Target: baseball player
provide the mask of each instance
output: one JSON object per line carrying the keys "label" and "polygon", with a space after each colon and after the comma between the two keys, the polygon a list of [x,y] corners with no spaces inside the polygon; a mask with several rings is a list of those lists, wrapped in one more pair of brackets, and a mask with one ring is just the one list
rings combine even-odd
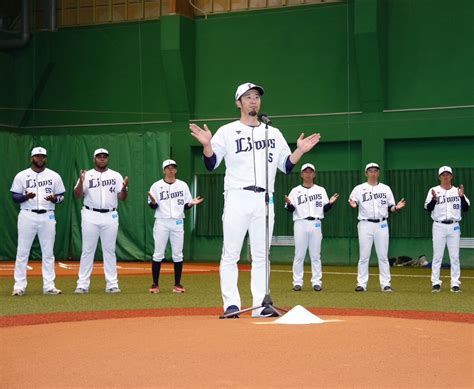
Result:
{"label": "baseball player", "polygon": [[322,235],[322,219],[324,219],[324,214],[330,210],[332,206],[338,199],[339,195],[335,192],[329,200],[325,188],[314,184],[316,173],[314,165],[308,162],[302,166],[301,171],[302,184],[292,189],[287,197],[285,195],[285,206],[287,210],[293,213],[294,229],[295,255],[293,263],[293,291],[301,291],[303,286],[304,264],[306,253],[309,248],[309,255],[310,253],[312,274],[311,283],[314,291],[318,292],[322,291],[321,249]]}
{"label": "baseball player", "polygon": [[[191,133],[203,146],[204,162],[208,171],[214,171],[224,159],[226,167],[224,185],[225,203],[223,213],[223,251],[220,264],[220,279],[224,310],[224,315],[239,311],[241,307],[241,300],[237,284],[238,276],[238,269],[237,265],[245,236],[248,230],[252,257],[251,290],[253,298],[253,306],[260,306],[266,294],[267,268],[265,243],[266,229],[266,212],[265,193],[268,189],[269,205],[268,210],[270,239],[272,234],[274,219],[274,206],[273,202],[274,182],[277,169],[289,174],[302,155],[312,149],[320,141],[320,134],[313,134],[305,138],[303,133],[298,139],[296,150],[292,153],[280,130],[271,126],[266,130],[266,125],[260,122],[258,115],[264,90],[261,86],[250,83],[245,83],[238,86],[235,95],[235,103],[240,111],[240,119],[220,127],[213,136],[206,124],[203,129],[193,123],[190,124]],[[252,316],[268,316],[274,313],[269,306],[252,311]],[[268,188],[266,188],[266,167],[268,167]],[[266,149],[268,149],[268,161],[266,157]]]}
{"label": "baseball player", "polygon": [[388,224],[387,220],[390,212],[395,212],[405,207],[406,203],[403,198],[396,204],[390,187],[382,183],[378,183],[379,173],[379,165],[375,163],[368,163],[365,168],[365,174],[367,178],[367,182],[359,185],[354,188],[349,197],[349,203],[352,208],[359,207],[358,216],[359,257],[358,268],[358,272],[356,292],[363,292],[367,290],[367,285],[369,277],[369,263],[371,250],[374,242],[378,259],[379,269],[379,279],[382,292],[392,292],[391,283],[390,267],[388,259],[389,235]]}
{"label": "baseball player", "polygon": [[99,238],[100,238],[103,252],[104,272],[106,283],[106,293],[120,293],[117,274],[115,249],[119,223],[117,208],[119,199],[125,201],[128,195],[128,177],[123,178],[118,172],[108,168],[108,162],[109,152],[103,148],[94,150],[93,159],[95,168],[87,171],[81,170],[74,192],[75,198],[83,198],[83,207],[81,211],[82,249],[76,294],[84,294],[88,293],[93,266],[94,256]]}
{"label": "baseball player", "polygon": [[433,220],[432,232],[433,246],[433,255],[431,280],[432,284],[432,292],[440,292],[442,282],[440,279],[440,270],[445,248],[447,246],[449,254],[451,266],[451,291],[457,293],[461,292],[459,251],[461,230],[460,229],[461,213],[469,211],[470,202],[465,194],[463,184],[458,188],[452,185],[453,172],[450,166],[441,166],[438,171],[438,178],[441,184],[435,187],[429,189],[425,202],[424,207],[430,213]]}
{"label": "baseball player", "polygon": [[173,160],[169,159],[162,162],[162,169],[164,174],[164,178],[154,183],[151,187],[148,193],[148,203],[151,208],[155,210],[155,221],[153,230],[153,234],[155,246],[152,262],[152,273],[153,283],[149,290],[150,293],[159,293],[159,279],[162,261],[165,257],[165,251],[168,240],[170,240],[172,251],[172,257],[174,265],[174,272],[175,280],[172,292],[177,293],[183,293],[186,291],[181,282],[181,278],[183,266],[184,216],[184,210],[190,209],[194,205],[200,204],[204,199],[200,197],[192,198],[188,185],[184,182],[176,178],[177,170],[177,163]]}
{"label": "baseball player", "polygon": [[20,211],[18,217],[18,242],[15,266],[13,296],[21,296],[25,294],[27,283],[27,264],[32,244],[36,235],[38,235],[42,254],[43,293],[50,295],[62,294],[60,290],[55,287],[55,260],[53,251],[54,247],[56,222],[54,213],[55,205],[61,203],[64,198],[65,188],[61,178],[56,172],[46,168],[47,152],[44,147],[34,147],[31,152],[31,167],[18,173],[15,177],[10,190],[12,194],[13,201],[20,204]]}

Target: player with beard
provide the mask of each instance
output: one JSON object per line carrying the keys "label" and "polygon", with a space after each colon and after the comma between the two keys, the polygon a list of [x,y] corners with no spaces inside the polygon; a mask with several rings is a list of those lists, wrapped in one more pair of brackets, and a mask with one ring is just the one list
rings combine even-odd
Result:
{"label": "player with beard", "polygon": [[[280,130],[268,125],[268,139],[266,135],[266,125],[258,120],[261,104],[261,98],[264,93],[263,87],[250,83],[245,83],[238,86],[235,95],[235,103],[240,112],[240,119],[220,127],[213,136],[206,124],[203,129],[193,123],[190,124],[191,133],[203,146],[204,161],[207,169],[213,171],[225,160],[226,169],[224,183],[225,203],[223,213],[223,248],[220,265],[220,280],[224,311],[225,317],[239,317],[230,313],[241,310],[241,300],[238,288],[238,263],[245,236],[249,233],[252,262],[251,279],[251,289],[253,300],[253,306],[261,306],[266,293],[267,270],[265,240],[266,242],[266,210],[265,193],[268,189],[269,203],[268,211],[269,221],[269,236],[271,240],[274,222],[274,204],[273,197],[275,176],[278,169],[287,174],[291,172],[304,153],[309,151],[320,141],[320,134],[313,134],[305,138],[303,133],[298,139],[296,150],[292,153]],[[254,316],[266,317],[275,314],[270,306],[252,311]],[[266,188],[266,169],[268,165],[268,188]]]}
{"label": "player with beard", "polygon": [[18,173],[15,177],[10,190],[14,201],[20,204],[20,212],[18,216],[18,242],[14,276],[15,282],[12,296],[21,296],[25,294],[27,283],[27,267],[29,255],[34,238],[38,234],[42,255],[43,294],[56,295],[62,292],[55,287],[55,260],[53,251],[54,247],[56,221],[54,212],[55,206],[63,201],[65,190],[62,180],[58,173],[46,168],[47,152],[44,147],[34,147],[31,153],[31,167]]}

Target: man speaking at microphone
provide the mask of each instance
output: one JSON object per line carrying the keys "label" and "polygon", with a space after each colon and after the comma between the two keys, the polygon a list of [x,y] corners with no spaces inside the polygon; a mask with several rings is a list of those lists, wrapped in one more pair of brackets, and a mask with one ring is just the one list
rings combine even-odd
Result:
{"label": "man speaking at microphone", "polygon": [[[226,167],[224,185],[225,200],[223,214],[223,249],[220,264],[220,282],[225,316],[237,319],[238,315],[228,315],[241,309],[241,302],[238,286],[238,262],[247,230],[249,234],[252,263],[251,278],[251,291],[253,299],[253,306],[260,306],[266,294],[266,273],[265,224],[266,214],[265,191],[269,193],[269,236],[271,241],[274,222],[274,207],[273,200],[274,184],[277,168],[288,175],[304,154],[312,149],[320,141],[320,134],[315,133],[305,138],[302,133],[297,141],[297,149],[292,153],[280,130],[269,125],[271,120],[265,115],[259,115],[264,88],[252,83],[245,83],[238,86],[235,95],[235,103],[240,111],[240,119],[220,127],[213,136],[206,124],[201,128],[192,122],[190,126],[191,133],[203,146],[203,155],[206,168],[211,171],[217,168],[224,159]],[[252,315],[258,317],[266,317],[273,314],[273,310],[269,307],[252,311]],[[266,188],[266,168],[268,162],[268,188]]]}

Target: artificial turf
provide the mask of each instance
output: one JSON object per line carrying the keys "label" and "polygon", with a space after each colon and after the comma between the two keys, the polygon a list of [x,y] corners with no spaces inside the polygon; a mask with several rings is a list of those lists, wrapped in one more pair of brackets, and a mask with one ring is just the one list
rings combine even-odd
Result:
{"label": "artificial turf", "polygon": [[[291,266],[275,265],[272,269],[270,284],[273,301],[276,306],[289,307],[300,305],[307,307],[354,308],[390,310],[405,310],[474,313],[474,270],[462,270],[462,293],[457,294],[449,292],[449,270],[442,270],[443,286],[441,293],[431,293],[430,269],[422,268],[392,268],[392,281],[393,293],[382,293],[379,288],[377,268],[370,268],[371,275],[367,292],[359,293],[353,292],[356,285],[356,267],[333,267],[327,266],[323,268],[323,292],[316,292],[311,289],[309,267],[305,268],[305,283],[302,292],[293,292]],[[56,284],[64,293],[56,296],[42,295],[41,277],[29,277],[27,292],[23,297],[11,296],[13,279],[6,277],[0,277],[0,299],[1,315],[5,315],[102,310],[116,310],[199,307],[222,307],[219,283],[219,277],[217,273],[184,274],[183,279],[187,292],[183,294],[172,293],[173,275],[161,275],[160,280],[160,294],[149,294],[148,289],[151,283],[151,276],[119,276],[119,283],[123,293],[111,295],[104,292],[105,282],[102,276],[93,276],[89,295],[75,295],[76,277],[57,277]],[[239,285],[243,306],[248,306],[252,304],[249,287],[249,272],[241,271],[239,277]]]}

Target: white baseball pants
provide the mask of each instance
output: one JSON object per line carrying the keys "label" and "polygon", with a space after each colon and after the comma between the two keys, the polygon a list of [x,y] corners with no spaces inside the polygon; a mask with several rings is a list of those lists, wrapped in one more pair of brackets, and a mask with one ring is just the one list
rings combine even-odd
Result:
{"label": "white baseball pants", "polygon": [[366,289],[367,287],[369,276],[369,264],[372,245],[375,244],[376,253],[378,258],[379,272],[379,281],[382,290],[386,286],[390,286],[391,282],[390,267],[388,259],[389,236],[388,223],[385,221],[374,223],[367,221],[359,221],[358,226],[359,248],[359,255],[358,270],[357,285]]}
{"label": "white baseball pants", "polygon": [[459,223],[445,224],[433,222],[432,232],[433,246],[433,251],[432,272],[431,279],[432,285],[441,284],[440,275],[440,271],[445,248],[447,245],[450,259],[451,283],[451,287],[456,286],[460,286],[460,263],[459,254],[460,238],[461,232]]}
{"label": "white baseball pants", "polygon": [[322,285],[321,247],[322,237],[322,228],[320,220],[309,220],[303,219],[294,222],[295,255],[293,263],[293,286],[298,285],[303,286],[304,266],[304,261],[308,248],[311,261],[312,276],[311,281],[312,286],[317,285]]}
{"label": "white baseball pants", "polygon": [[153,261],[161,262],[165,257],[165,252],[168,240],[170,240],[172,251],[172,256],[173,262],[183,262],[184,224],[184,219],[168,219],[156,218],[155,221],[153,230],[154,244],[154,248]]}
{"label": "white baseball pants", "polygon": [[[249,232],[251,259],[251,291],[253,299],[253,306],[260,306],[266,293],[266,279],[270,280],[266,276],[265,239],[265,221],[266,209],[264,192],[257,193],[246,190],[230,190],[225,192],[225,202],[223,216],[223,250],[220,265],[220,281],[224,310],[232,304],[241,309],[241,300],[238,288],[238,268],[237,264],[240,258],[241,251],[246,233]],[[273,196],[270,196],[269,213],[269,244],[270,246],[274,222],[274,213]],[[252,311],[253,316],[259,316],[261,309]]]}
{"label": "white baseball pants", "polygon": [[118,218],[118,214],[116,211],[105,213],[101,213],[89,210],[83,208],[81,212],[82,220],[82,253],[80,261],[80,266],[77,284],[77,288],[82,288],[88,290],[90,285],[90,279],[93,269],[94,256],[99,238],[100,237],[103,254],[104,273],[106,282],[106,290],[118,286],[118,281],[115,250],[119,223]]}
{"label": "white baseball pants", "polygon": [[55,230],[56,222],[54,212],[50,211],[42,214],[39,214],[24,210],[21,210],[18,216],[18,242],[14,276],[14,289],[18,289],[25,290],[27,286],[27,265],[32,244],[36,235],[38,235],[42,256],[42,265],[43,287],[44,292],[55,287],[55,261],[54,254]]}

